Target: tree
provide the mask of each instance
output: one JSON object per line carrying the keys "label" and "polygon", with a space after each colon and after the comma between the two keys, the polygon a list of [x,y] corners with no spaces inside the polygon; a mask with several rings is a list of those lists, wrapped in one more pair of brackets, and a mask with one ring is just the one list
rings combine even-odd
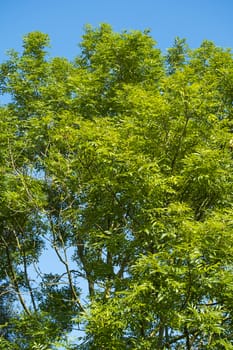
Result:
{"label": "tree", "polygon": [[[0,90],[11,95],[11,101],[1,108],[1,123],[4,131],[1,136],[1,264],[0,279],[7,292],[8,304],[16,303],[20,311],[12,315],[4,305],[6,324],[1,322],[6,333],[1,333],[0,348],[12,347],[26,349],[56,348],[55,343],[65,341],[67,334],[75,328],[84,330],[85,334],[78,344],[66,345],[66,348],[103,349],[231,349],[233,335],[232,318],[233,292],[232,257],[232,154],[231,150],[233,62],[231,52],[217,47],[211,42],[204,41],[198,49],[190,50],[184,40],[176,38],[174,46],[164,58],[148,31],[138,31],[115,33],[109,25],[104,24],[97,28],[87,26],[80,47],[81,51],[73,63],[61,58],[47,59],[46,47],[49,43],[48,36],[38,32],[30,33],[24,38],[22,55],[11,50],[9,60],[0,66]],[[52,271],[48,274],[40,270],[40,259],[49,244],[63,268],[63,272]],[[36,271],[36,281],[32,272],[33,265]],[[0,295],[2,306],[5,299]]]}

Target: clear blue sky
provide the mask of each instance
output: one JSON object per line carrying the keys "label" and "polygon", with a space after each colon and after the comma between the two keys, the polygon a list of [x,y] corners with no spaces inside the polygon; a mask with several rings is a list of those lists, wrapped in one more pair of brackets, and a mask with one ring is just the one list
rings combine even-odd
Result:
{"label": "clear blue sky", "polygon": [[233,0],[0,0],[0,61],[6,58],[4,54],[8,48],[20,49],[23,35],[34,30],[38,30],[49,34],[51,41],[51,56],[64,56],[70,59],[74,58],[78,51],[77,45],[80,41],[84,25],[88,23],[96,26],[104,22],[111,24],[116,31],[127,29],[142,29],[150,28],[154,38],[163,51],[172,45],[175,36],[185,37],[192,48],[199,46],[203,39],[213,40],[217,46],[233,48]]}
{"label": "clear blue sky", "polygon": [[[96,26],[103,22],[111,24],[116,31],[135,29],[141,30],[150,28],[153,37],[157,42],[159,47],[164,51],[172,45],[175,35],[186,39],[191,48],[198,47],[204,39],[213,40],[217,46],[233,48],[233,0],[0,0],[0,62],[6,59],[5,53],[10,47],[20,51],[23,36],[32,31],[38,30],[49,34],[51,41],[51,56],[62,56],[72,59],[78,54],[78,43],[80,43],[84,25],[89,24]],[[53,252],[49,250],[43,256],[40,266],[43,272],[55,271],[59,272],[59,266]]]}
{"label": "clear blue sky", "polygon": [[[103,22],[111,24],[116,31],[135,29],[141,30],[150,28],[152,35],[157,42],[159,47],[164,51],[172,45],[175,36],[186,38],[191,48],[199,46],[204,39],[212,40],[219,46],[233,48],[233,0],[0,0],[0,62],[6,59],[5,53],[10,47],[20,51],[23,36],[32,31],[38,30],[49,34],[51,41],[51,56],[62,56],[72,59],[78,54],[78,43],[80,43],[84,25],[89,24],[96,26]],[[51,250],[44,254],[42,270],[53,270],[57,268],[57,262],[51,263]],[[46,263],[50,260],[49,265]]]}
{"label": "clear blue sky", "polygon": [[[96,26],[103,22],[111,24],[116,31],[136,29],[142,30],[150,27],[152,35],[157,42],[159,47],[164,51],[172,45],[175,36],[186,38],[191,48],[198,47],[204,39],[213,40],[219,46],[233,48],[233,0],[0,0],[0,62],[6,59],[5,52],[11,48],[21,50],[22,37],[29,32],[37,30],[47,33],[51,39],[51,56],[62,56],[72,59],[78,54],[78,43],[80,43],[84,25],[89,24]],[[59,268],[50,250],[43,255],[41,266],[45,273]]]}

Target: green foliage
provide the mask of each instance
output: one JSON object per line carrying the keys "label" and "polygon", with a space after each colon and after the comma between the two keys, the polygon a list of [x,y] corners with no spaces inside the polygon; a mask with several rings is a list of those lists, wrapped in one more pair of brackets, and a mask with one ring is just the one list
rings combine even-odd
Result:
{"label": "green foliage", "polygon": [[[0,326],[0,349],[57,349],[62,346],[67,349],[217,349],[232,349],[233,328],[232,321],[233,306],[232,182],[232,109],[233,63],[231,51],[216,47],[212,42],[204,41],[198,49],[191,50],[184,39],[176,38],[174,45],[164,58],[147,30],[115,33],[109,25],[103,24],[98,28],[86,27],[80,47],[81,53],[73,62],[57,57],[49,60],[47,56],[48,36],[37,31],[24,36],[22,55],[11,50],[9,60],[0,65],[0,91],[11,95],[11,101],[0,109],[0,192],[1,205],[0,214],[0,304],[3,311]],[[40,269],[40,261],[48,247],[62,267],[62,272],[52,271],[49,275]],[[83,334],[75,344],[67,341],[68,333],[76,329]]]}

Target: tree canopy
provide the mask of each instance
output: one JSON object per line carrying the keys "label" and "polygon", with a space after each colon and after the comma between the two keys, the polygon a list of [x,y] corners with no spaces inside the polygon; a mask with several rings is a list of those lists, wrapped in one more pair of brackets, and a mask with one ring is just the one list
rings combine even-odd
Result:
{"label": "tree canopy", "polygon": [[[58,349],[63,345],[65,349],[107,349],[111,350],[134,349],[175,349],[179,350],[210,349],[233,349],[233,137],[233,62],[231,50],[218,47],[212,42],[204,41],[197,49],[189,49],[185,39],[175,38],[174,45],[164,54],[157,47],[149,31],[114,32],[109,25],[103,24],[96,28],[86,26],[78,55],[73,61],[60,57],[48,58],[49,36],[40,32],[33,32],[24,36],[21,53],[11,50],[8,59],[0,65],[0,91],[2,98],[0,110],[0,201],[0,349]],[[62,268],[48,272],[42,268],[41,261],[46,253],[48,266],[55,258]],[[79,338],[72,342],[68,341],[70,333],[75,330]]]}

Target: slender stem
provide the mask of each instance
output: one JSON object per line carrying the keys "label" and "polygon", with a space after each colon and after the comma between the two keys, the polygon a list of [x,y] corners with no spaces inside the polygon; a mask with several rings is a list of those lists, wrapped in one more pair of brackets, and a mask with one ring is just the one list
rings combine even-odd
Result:
{"label": "slender stem", "polygon": [[8,263],[8,265],[10,269],[10,277],[16,292],[20,302],[25,312],[29,315],[31,314],[23,298],[20,290],[19,285],[17,281],[17,276],[14,269],[12,261],[10,252],[8,247],[6,244],[6,252]]}
{"label": "slender stem", "polygon": [[[81,311],[84,311],[84,309],[79,299],[75,290],[72,278],[72,274],[70,269],[64,241],[61,235],[62,234],[59,234],[55,231],[54,226],[50,217],[50,225],[52,230],[53,238],[54,244],[53,242],[53,247],[60,261],[65,267],[68,279],[68,281],[72,296],[72,299],[78,304]],[[59,249],[56,244],[56,236],[58,239],[62,246],[64,256],[63,257],[59,250]]]}
{"label": "slender stem", "polygon": [[37,308],[33,292],[30,282],[28,274],[27,265],[26,257],[25,252],[22,252],[23,260],[24,269],[24,273],[26,284],[28,288],[29,292],[33,307],[35,312],[37,311]]}
{"label": "slender stem", "polygon": [[191,350],[190,342],[190,338],[188,329],[186,325],[185,326],[184,330],[186,341],[186,350]]}

